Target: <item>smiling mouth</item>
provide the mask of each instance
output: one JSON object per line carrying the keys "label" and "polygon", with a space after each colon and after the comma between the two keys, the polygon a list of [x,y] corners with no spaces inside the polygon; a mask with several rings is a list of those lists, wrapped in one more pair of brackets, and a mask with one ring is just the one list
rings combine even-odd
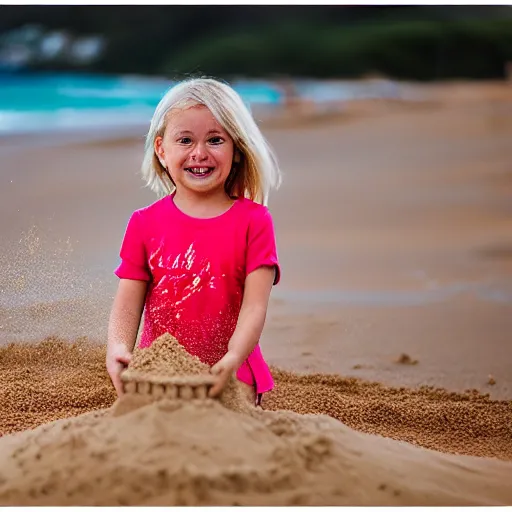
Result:
{"label": "smiling mouth", "polygon": [[208,176],[213,172],[214,168],[215,167],[195,167],[191,168],[185,168],[185,170],[191,174],[196,177],[204,177]]}

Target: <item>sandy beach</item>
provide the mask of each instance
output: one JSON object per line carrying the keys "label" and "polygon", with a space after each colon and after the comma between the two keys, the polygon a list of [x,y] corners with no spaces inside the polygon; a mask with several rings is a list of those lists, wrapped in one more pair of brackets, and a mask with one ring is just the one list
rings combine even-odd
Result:
{"label": "sandy beach", "polygon": [[[138,175],[145,132],[106,141],[53,143],[51,137],[29,136],[0,140],[0,230],[0,370],[3,383],[0,387],[0,504],[301,504],[404,505],[512,504],[508,482],[512,479],[512,148],[512,88],[505,83],[418,86],[418,103],[362,102],[335,116],[262,122],[262,128],[280,160],[284,175],[282,188],[270,197],[276,232],[283,279],[273,292],[261,346],[275,373],[277,385],[257,413],[244,415],[238,431],[235,411],[215,409],[226,429],[215,437],[212,450],[194,457],[213,410],[168,409],[155,403],[122,416],[109,416],[115,398],[103,365],[108,315],[118,279],[112,274],[129,213],[155,200]],[[156,484],[123,497],[121,480],[153,479],[165,462],[148,455],[145,470],[129,477],[135,459],[93,465],[103,433],[135,425],[156,430],[166,444],[164,424],[197,424],[197,444],[185,436],[183,452],[195,468],[181,472],[182,491],[172,486],[161,492]],[[81,490],[67,494],[58,489],[63,478],[52,474],[52,449],[58,461],[72,453],[87,463],[87,471],[74,467]],[[221,455],[218,471],[207,470],[229,439],[235,437],[246,452],[237,460]],[[112,440],[112,453],[123,453],[125,438]],[[97,500],[85,497],[94,484],[104,489]],[[164,482],[184,467],[180,456]],[[114,469],[118,472],[115,496],[109,493]],[[48,448],[34,463],[36,444]],[[229,470],[241,476],[238,485],[228,478]],[[171,458],[180,451],[175,446],[165,455]],[[101,481],[87,480],[95,470]],[[252,485],[250,475],[264,475]],[[207,484],[216,491],[200,494]],[[41,347],[32,345],[50,337]],[[342,475],[351,475],[341,487]],[[32,463],[39,473],[30,473]]]}

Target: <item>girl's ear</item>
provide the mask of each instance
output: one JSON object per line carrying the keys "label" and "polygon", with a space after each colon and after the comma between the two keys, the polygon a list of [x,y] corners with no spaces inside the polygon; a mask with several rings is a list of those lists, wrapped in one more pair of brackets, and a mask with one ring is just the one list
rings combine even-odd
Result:
{"label": "girl's ear", "polygon": [[155,139],[154,144],[154,148],[156,155],[157,155],[162,166],[165,167],[164,159],[165,155],[164,149],[162,144],[163,140],[162,136],[157,136]]}
{"label": "girl's ear", "polygon": [[237,164],[241,162],[241,152],[237,149],[239,148],[235,148],[234,152],[233,163]]}

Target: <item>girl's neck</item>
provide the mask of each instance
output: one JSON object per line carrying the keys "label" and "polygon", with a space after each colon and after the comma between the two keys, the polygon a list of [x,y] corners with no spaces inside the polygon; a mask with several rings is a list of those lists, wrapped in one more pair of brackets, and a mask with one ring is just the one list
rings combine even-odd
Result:
{"label": "girl's neck", "polygon": [[186,214],[192,217],[201,218],[209,218],[219,216],[231,208],[235,200],[229,197],[225,192],[213,194],[207,194],[199,196],[195,194],[187,194],[186,191],[176,189],[174,196],[173,201],[179,209]]}

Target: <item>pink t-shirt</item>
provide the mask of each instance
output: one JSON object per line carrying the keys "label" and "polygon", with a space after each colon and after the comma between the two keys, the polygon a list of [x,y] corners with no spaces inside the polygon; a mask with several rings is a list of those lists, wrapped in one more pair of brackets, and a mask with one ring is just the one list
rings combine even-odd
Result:
{"label": "pink t-shirt", "polygon": [[[262,266],[274,266],[276,270],[275,285],[280,280],[280,274],[272,218],[267,208],[248,199],[242,198],[236,200],[229,210],[217,217],[206,219],[192,218],[177,208],[174,202],[174,195],[169,195],[149,206],[136,211],[130,217],[120,252],[121,263],[114,273],[120,278],[148,281],[149,285],[145,301],[144,323],[139,346],[145,348],[161,335],[168,332],[176,338],[188,352],[198,357],[206,364],[213,365],[227,353],[229,341],[235,329],[242,302],[246,275]],[[273,380],[258,344],[237,372],[237,377],[242,381],[255,386],[258,393],[263,393],[273,388]]]}

